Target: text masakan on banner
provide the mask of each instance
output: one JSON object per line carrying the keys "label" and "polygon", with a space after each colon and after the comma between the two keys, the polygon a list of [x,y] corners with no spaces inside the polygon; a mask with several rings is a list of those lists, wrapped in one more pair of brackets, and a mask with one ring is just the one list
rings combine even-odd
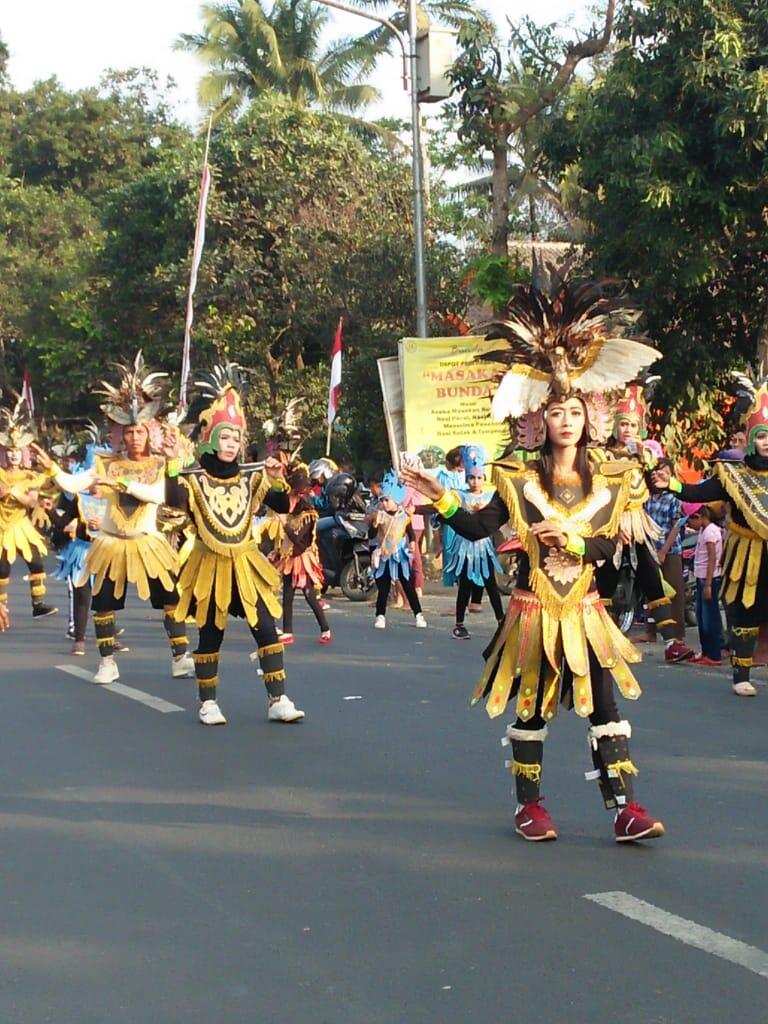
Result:
{"label": "text masakan on banner", "polygon": [[403,386],[407,450],[415,452],[428,445],[435,445],[446,451],[457,445],[472,442],[483,445],[491,458],[498,457],[510,440],[509,425],[492,421],[490,397],[495,389],[495,375],[506,368],[499,364],[479,361],[477,357],[498,347],[498,342],[475,336],[421,339],[407,338],[400,341],[399,354]]}

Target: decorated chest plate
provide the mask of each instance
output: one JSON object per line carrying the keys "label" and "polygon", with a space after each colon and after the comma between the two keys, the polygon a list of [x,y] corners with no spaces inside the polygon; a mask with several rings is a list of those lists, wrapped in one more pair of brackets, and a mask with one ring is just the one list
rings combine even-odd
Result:
{"label": "decorated chest plate", "polygon": [[202,539],[207,542],[213,541],[221,545],[239,545],[251,539],[254,474],[242,473],[228,480],[211,477],[203,470],[189,472],[184,476],[191,493],[193,514]]}

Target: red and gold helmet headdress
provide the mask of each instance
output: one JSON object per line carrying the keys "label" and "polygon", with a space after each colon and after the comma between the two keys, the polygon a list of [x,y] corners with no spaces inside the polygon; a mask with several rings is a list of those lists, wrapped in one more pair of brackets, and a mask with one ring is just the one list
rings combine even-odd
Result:
{"label": "red and gold helmet headdress", "polygon": [[750,370],[746,373],[734,372],[732,375],[749,405],[743,416],[743,423],[746,434],[747,445],[746,455],[755,455],[755,438],[759,433],[768,432],[768,367],[761,363],[756,373]]}
{"label": "red and gold helmet headdress", "polygon": [[576,284],[562,278],[550,268],[553,284],[552,292],[546,293],[532,285],[518,287],[506,307],[503,319],[484,325],[485,337],[505,341],[505,347],[485,354],[482,359],[504,364],[509,368],[502,374],[492,402],[491,413],[494,420],[509,419],[516,429],[518,441],[522,447],[537,448],[544,440],[543,410],[550,401],[573,396],[581,398],[589,410],[591,405],[599,406],[606,393],[622,388],[658,358],[660,354],[637,336],[640,312],[608,297],[598,283]]}
{"label": "red and gold helmet headdress", "polygon": [[242,446],[245,444],[247,426],[241,396],[246,384],[243,376],[244,368],[234,363],[214,366],[212,371],[202,374],[194,383],[196,395],[191,408],[191,414],[197,416],[198,424],[196,434],[199,455],[218,452],[218,435],[223,428],[240,431]]}

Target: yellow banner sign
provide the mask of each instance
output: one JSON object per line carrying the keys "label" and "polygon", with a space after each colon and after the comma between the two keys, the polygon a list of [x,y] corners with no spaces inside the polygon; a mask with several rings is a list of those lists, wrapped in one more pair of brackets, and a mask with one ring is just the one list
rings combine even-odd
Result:
{"label": "yellow banner sign", "polygon": [[407,451],[416,452],[429,445],[436,445],[446,451],[460,444],[473,443],[482,444],[489,459],[498,457],[511,439],[508,424],[492,422],[490,415],[490,398],[495,388],[495,380],[502,365],[478,361],[478,356],[499,347],[499,341],[488,341],[481,337],[458,337],[421,339],[407,338],[400,342],[399,350],[404,396],[405,424]]}

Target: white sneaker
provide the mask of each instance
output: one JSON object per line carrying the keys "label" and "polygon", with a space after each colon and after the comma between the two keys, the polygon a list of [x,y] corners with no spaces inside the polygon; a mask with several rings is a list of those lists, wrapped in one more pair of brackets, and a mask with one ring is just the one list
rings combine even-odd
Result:
{"label": "white sneaker", "polygon": [[297,709],[291,700],[284,693],[279,699],[270,703],[268,709],[268,720],[290,723],[302,719],[305,714],[302,710]]}
{"label": "white sneaker", "polygon": [[386,629],[386,619],[384,615],[376,615],[374,623],[374,628],[379,629]]}
{"label": "white sneaker", "polygon": [[193,657],[189,654],[185,654],[177,658],[172,656],[171,671],[172,677],[176,678],[189,677],[194,675],[195,667]]}
{"label": "white sneaker", "polygon": [[415,628],[427,628],[427,623],[423,613],[418,613],[415,617]]}
{"label": "white sneaker", "polygon": [[226,724],[226,720],[218,704],[215,700],[207,700],[201,703],[198,716],[201,723],[208,726],[222,725]]}
{"label": "white sneaker", "polygon": [[93,683],[101,685],[113,683],[119,679],[119,670],[117,664],[112,656],[101,658],[99,667],[93,678]]}
{"label": "white sneaker", "polygon": [[744,697],[753,697],[757,695],[757,689],[748,681],[741,681],[736,683],[732,684],[733,691],[736,695]]}

